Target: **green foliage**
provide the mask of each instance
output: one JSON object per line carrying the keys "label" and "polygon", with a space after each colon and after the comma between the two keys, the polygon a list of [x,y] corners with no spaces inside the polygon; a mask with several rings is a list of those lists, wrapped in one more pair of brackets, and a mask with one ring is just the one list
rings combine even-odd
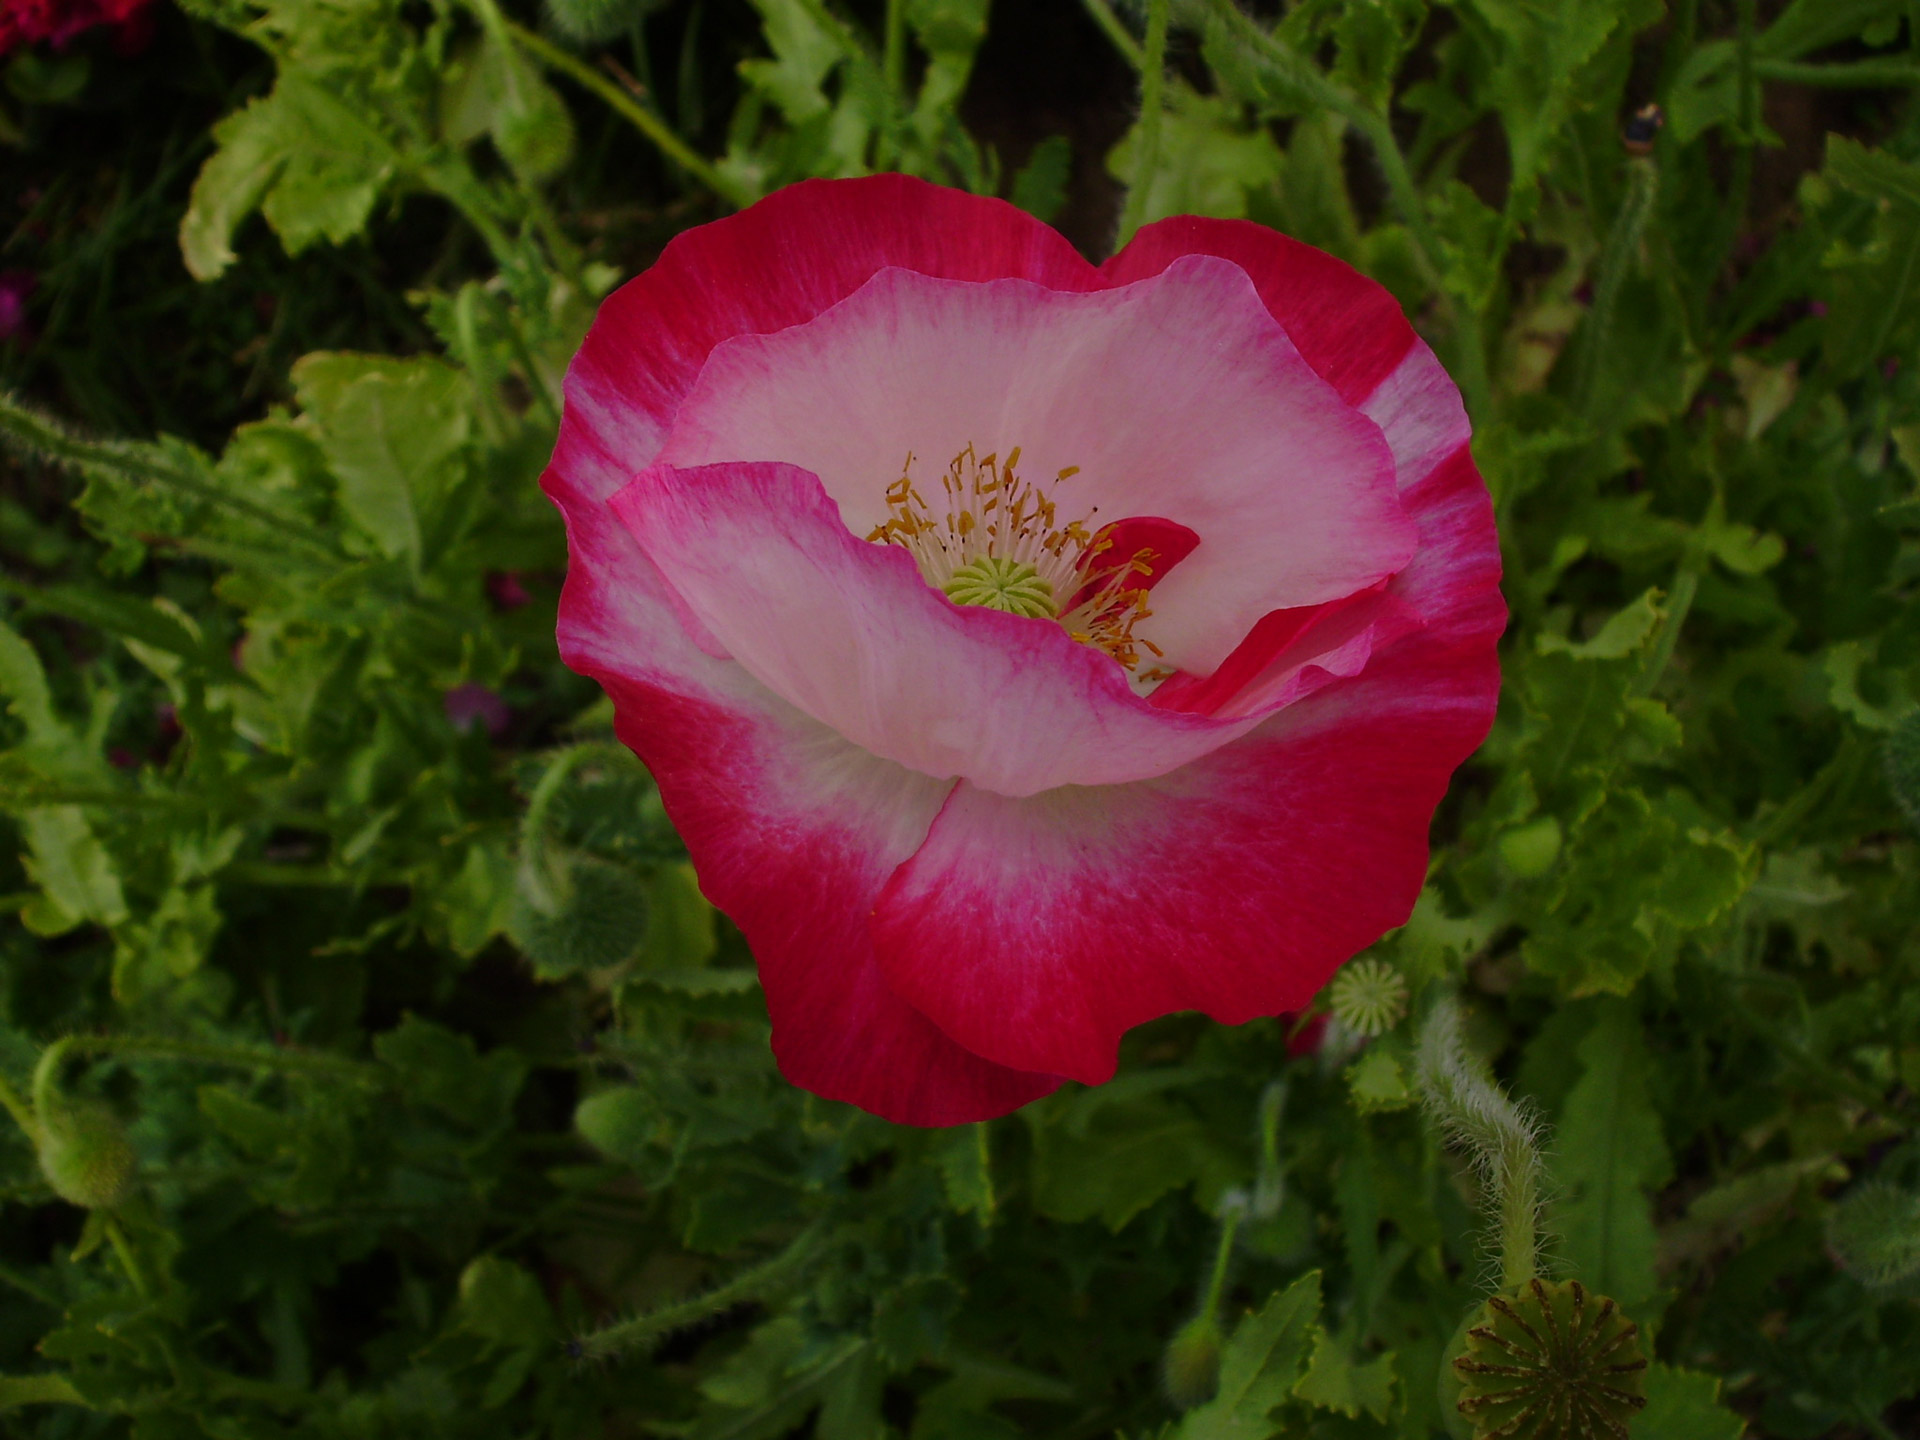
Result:
{"label": "green foliage", "polygon": [[[1005,66],[1028,15],[978,0],[527,0],[190,0],[145,57],[83,49],[10,58],[0,135],[26,201],[5,262],[40,272],[30,328],[0,349],[0,441],[0,968],[0,1402],[11,1435],[145,1440],[595,1435],[937,1440],[1118,1434],[1203,1440],[1463,1434],[1455,1358],[1498,1264],[1618,1298],[1652,1359],[1632,1440],[1903,1433],[1920,1390],[1916,1273],[1920,646],[1920,129],[1913,7],[1904,1],[1324,0],[1079,7],[1079,51],[1009,119]],[[889,168],[1005,196],[1101,256],[1120,229],[1180,211],[1252,218],[1322,246],[1386,284],[1462,385],[1501,528],[1510,624],[1500,718],[1436,819],[1433,868],[1412,919],[1341,983],[1317,1051],[1289,1057],[1305,1016],[1228,1028],[1175,1016],[1130,1036],[1112,1084],[1064,1090],[1002,1123],[914,1133],[794,1091],[775,1071],[752,956],[706,900],[653,784],[551,641],[565,537],[535,483],[553,444],[563,373],[599,298],[679,231],[792,181]],[[1631,154],[1620,127],[1653,100],[1667,125]]]}

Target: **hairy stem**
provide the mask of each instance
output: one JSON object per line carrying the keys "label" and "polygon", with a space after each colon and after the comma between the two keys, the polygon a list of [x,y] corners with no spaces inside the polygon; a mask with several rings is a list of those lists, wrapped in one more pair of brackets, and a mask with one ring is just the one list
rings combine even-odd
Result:
{"label": "hairy stem", "polygon": [[1502,1289],[1512,1292],[1535,1277],[1538,1259],[1538,1223],[1542,1166],[1537,1122],[1500,1089],[1482,1063],[1465,1048],[1459,1004],[1449,997],[1436,1006],[1420,1033],[1417,1077],[1425,1107],[1451,1142],[1468,1150],[1480,1178],[1497,1240]]}
{"label": "hairy stem", "polygon": [[706,1293],[629,1319],[578,1338],[576,1350],[583,1359],[601,1359],[653,1342],[674,1331],[699,1322],[743,1302],[758,1299],[782,1287],[804,1269],[813,1258],[826,1227],[817,1221],[781,1253]]}
{"label": "hairy stem", "polygon": [[524,27],[509,21],[506,29],[516,44],[539,63],[563,74],[601,100],[643,134],[662,153],[708,190],[740,208],[757,198],[725,175],[678,137],[665,122],[632,99],[623,90],[579,58]]}
{"label": "hairy stem", "polygon": [[1580,412],[1590,416],[1596,401],[1597,375],[1623,283],[1632,269],[1658,194],[1659,172],[1652,158],[1640,158],[1629,161],[1628,193],[1609,230],[1599,262],[1592,303],[1581,330],[1573,387]]}
{"label": "hairy stem", "polygon": [[87,1056],[112,1056],[125,1059],[169,1059],[247,1069],[257,1069],[376,1087],[386,1086],[390,1078],[384,1068],[376,1064],[323,1053],[262,1046],[242,1046],[160,1036],[122,1035],[66,1036],[45,1048],[35,1072],[34,1095],[36,1105],[44,1111],[66,1060]]}
{"label": "hairy stem", "polygon": [[334,542],[318,530],[183,471],[177,465],[151,455],[151,446],[83,438],[24,404],[8,392],[0,391],[0,446],[81,474],[104,472],[136,481],[156,483],[230,510],[337,559],[346,558]]}

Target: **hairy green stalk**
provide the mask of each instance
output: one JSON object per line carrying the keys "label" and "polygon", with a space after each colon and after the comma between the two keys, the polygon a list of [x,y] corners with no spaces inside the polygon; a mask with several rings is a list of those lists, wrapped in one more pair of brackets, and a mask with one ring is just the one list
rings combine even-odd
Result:
{"label": "hairy green stalk", "polygon": [[1609,230],[1599,262],[1592,302],[1580,333],[1573,386],[1579,410],[1590,417],[1596,401],[1595,389],[1600,359],[1604,352],[1624,280],[1633,267],[1658,195],[1659,171],[1652,157],[1629,160],[1628,193]]}
{"label": "hairy green stalk", "polygon": [[86,476],[105,474],[138,482],[158,484],[203,501],[223,507],[335,559],[345,559],[345,553],[323,532],[186,472],[178,464],[155,453],[158,447],[134,442],[92,440],[77,435],[7,392],[0,390],[0,446]]}
{"label": "hairy green stalk", "polygon": [[1449,997],[1436,1006],[1421,1031],[1416,1076],[1425,1107],[1450,1141],[1469,1151],[1483,1189],[1484,1202],[1493,1220],[1502,1289],[1511,1293],[1535,1277],[1538,1267],[1540,1196],[1543,1170],[1538,1121],[1501,1090],[1482,1062],[1465,1047],[1459,1003]]}
{"label": "hairy green stalk", "polygon": [[124,1059],[169,1059],[247,1069],[256,1069],[382,1088],[391,1080],[388,1072],[380,1065],[326,1053],[269,1047],[221,1044],[164,1036],[120,1035],[76,1035],[57,1040],[43,1051],[34,1076],[33,1091],[36,1105],[44,1109],[57,1083],[59,1071],[68,1060],[88,1056],[111,1056]]}
{"label": "hairy green stalk", "polygon": [[825,1222],[816,1222],[779,1254],[703,1294],[628,1319],[577,1338],[570,1350],[581,1359],[604,1359],[634,1348],[649,1345],[677,1330],[683,1329],[742,1303],[763,1298],[782,1289],[801,1275],[815,1258],[825,1231]]}
{"label": "hairy green stalk", "polygon": [[564,75],[594,95],[639,131],[668,159],[710,191],[740,208],[757,198],[692,149],[660,119],[584,61],[525,27],[508,21],[506,28],[514,43],[541,64]]}

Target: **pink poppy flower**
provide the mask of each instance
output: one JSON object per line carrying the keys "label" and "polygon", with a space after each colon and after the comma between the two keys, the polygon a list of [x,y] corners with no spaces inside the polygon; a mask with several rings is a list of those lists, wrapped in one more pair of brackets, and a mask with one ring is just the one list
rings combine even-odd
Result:
{"label": "pink poppy flower", "polygon": [[562,433],[544,484],[566,516],[572,560],[559,611],[561,655],[614,698],[619,735],[650,767],[709,897],[740,926],[760,965],[778,1062],[793,1083],[905,1123],[950,1124],[1004,1114],[1061,1083],[1109,1079],[1123,1031],[1167,1012],[1196,1008],[1228,1024],[1303,1007],[1342,961],[1406,918],[1423,883],[1431,811],[1492,722],[1504,615],[1493,519],[1456,389],[1384,290],[1321,252],[1250,223],[1177,217],[1148,227],[1105,266],[1089,265],[1056,232],[1008,205],[896,176],[804,183],[672,241],[655,265],[608,299],[568,373]]}

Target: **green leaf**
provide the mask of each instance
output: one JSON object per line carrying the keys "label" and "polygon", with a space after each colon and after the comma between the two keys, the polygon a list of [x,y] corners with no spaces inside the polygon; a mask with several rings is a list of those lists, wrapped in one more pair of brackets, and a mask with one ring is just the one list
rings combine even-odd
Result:
{"label": "green leaf", "polygon": [[1562,654],[1581,660],[1619,660],[1634,655],[1646,645],[1666,617],[1659,590],[1649,588],[1630,604],[1611,616],[1591,639],[1576,644],[1551,633],[1542,633],[1535,644],[1540,654]]}
{"label": "green leaf", "polygon": [[0,693],[8,702],[8,709],[24,726],[29,741],[40,746],[65,747],[71,740],[68,730],[55,713],[44,670],[37,655],[27,641],[4,622],[0,622]]}
{"label": "green leaf", "polygon": [[1659,18],[1660,8],[1651,0],[1565,0],[1546,5],[1532,0],[1472,0],[1472,7],[1501,41],[1500,55],[1487,81],[1490,96],[1501,114],[1507,133],[1513,174],[1511,184],[1515,191],[1527,192],[1546,163],[1549,150],[1579,109],[1596,102],[1595,87],[1583,71],[1615,34],[1627,35]]}
{"label": "green leaf", "polygon": [[399,1026],[374,1038],[373,1053],[399,1075],[401,1093],[413,1102],[431,1108],[471,1130],[482,1133],[506,1124],[527,1069],[520,1054],[503,1048],[481,1057],[472,1038],[416,1016],[408,1016]]}
{"label": "green leaf", "polygon": [[89,1403],[64,1375],[50,1373],[39,1375],[17,1376],[0,1376],[0,1411],[31,1405],[58,1404],[92,1408]]}
{"label": "green leaf", "polygon": [[29,879],[40,887],[41,894],[21,913],[22,922],[37,935],[60,935],[86,922],[112,926],[125,920],[129,913],[115,863],[78,806],[60,805],[27,811],[18,820],[28,848],[22,862]]}
{"label": "green leaf", "polygon": [[[1179,213],[1234,218],[1248,214],[1248,192],[1268,188],[1279,179],[1286,161],[1266,128],[1249,124],[1242,106],[1211,96],[1203,96],[1170,79],[1167,89],[1168,107],[1162,118],[1154,171],[1147,179],[1143,223]],[[1125,183],[1135,184],[1137,126],[1107,155],[1108,172]]]}
{"label": "green leaf", "polygon": [[1032,1194],[1034,1207],[1042,1214],[1067,1222],[1098,1218],[1116,1232],[1162,1195],[1200,1179],[1213,1166],[1215,1142],[1192,1114],[1169,1101],[1151,1096],[1141,1099],[1100,1104],[1082,1121],[1069,1112],[1060,1120],[1038,1105],[1023,1112],[1033,1128]]}
{"label": "green leaf", "polygon": [[1644,1323],[1659,1287],[1655,1272],[1657,1243],[1650,1195],[1672,1177],[1672,1164],[1647,1082],[1652,1063],[1633,1009],[1620,1001],[1601,1001],[1595,1023],[1577,1049],[1584,1070],[1568,1094],[1554,1133],[1554,1173],[1566,1196],[1554,1210],[1551,1224],[1569,1274],[1591,1289],[1614,1299],[1629,1316]]}
{"label": "green leaf", "polygon": [[1876,202],[1870,236],[1864,245],[1853,245],[1851,235],[1837,235],[1824,260],[1830,274],[1830,311],[1824,327],[1823,347],[1829,364],[1842,377],[1855,375],[1884,358],[1909,352],[1920,329],[1920,166],[1837,135],[1829,135],[1824,176],[1834,184]]}
{"label": "green leaf", "polygon": [[1382,1046],[1370,1046],[1349,1068],[1346,1077],[1355,1106],[1364,1114],[1406,1109],[1416,1099],[1396,1056]]}
{"label": "green leaf", "polygon": [[213,127],[212,138],[218,147],[197,176],[180,226],[179,241],[187,270],[199,281],[215,280],[237,259],[231,240],[240,223],[255,210],[286,164],[287,148],[282,135],[282,115],[270,97],[262,97],[227,116]]}
{"label": "green leaf", "polygon": [[1027,162],[1014,176],[1009,197],[1013,203],[1043,221],[1051,223],[1065,205],[1072,161],[1072,143],[1065,135],[1052,135],[1038,142],[1030,153]]}
{"label": "green leaf", "polygon": [[470,436],[472,415],[466,378],[447,364],[430,359],[399,360],[341,353],[318,353],[306,356],[292,368],[296,393],[338,483],[341,507],[386,555],[421,564],[426,536],[431,533],[450,494],[465,472],[460,458]]}
{"label": "green leaf", "polygon": [[992,1173],[989,1128],[985,1121],[974,1124],[954,1127],[942,1136],[938,1151],[940,1169],[949,1205],[957,1212],[977,1214],[984,1223],[992,1220],[996,1205]]}
{"label": "green leaf", "polygon": [[[1838,42],[1864,33],[1877,23],[1902,16],[1905,0],[1793,0],[1753,42],[1752,51],[1755,60],[1789,61]],[[1670,126],[1677,141],[1690,142],[1710,126],[1732,123],[1740,113],[1738,44],[1732,40],[1716,40],[1696,47],[1680,69],[1666,99]]]}
{"label": "green leaf", "polygon": [[827,114],[831,105],[822,88],[829,75],[847,56],[839,34],[821,21],[803,0],[752,0],[762,19],[762,30],[775,58],[740,61],[740,77],[778,106],[788,123],[797,126]]}
{"label": "green leaf", "polygon": [[1291,1398],[1310,1339],[1320,1333],[1316,1323],[1321,1304],[1321,1274],[1316,1270],[1296,1280],[1283,1292],[1275,1292],[1258,1312],[1240,1321],[1222,1349],[1218,1387],[1212,1399],[1187,1414],[1176,1432],[1180,1440],[1267,1440],[1282,1428],[1268,1418],[1273,1410]]}
{"label": "green leaf", "polygon": [[904,11],[907,24],[929,57],[915,104],[915,123],[927,133],[948,122],[965,88],[978,50],[987,32],[989,0],[905,0]]}
{"label": "green leaf", "polygon": [[443,82],[440,99],[440,126],[449,142],[461,146],[486,133],[515,174],[531,182],[545,181],[563,170],[571,158],[575,141],[574,124],[564,101],[513,42],[503,26],[491,23],[498,13],[489,5],[485,12],[490,22],[485,32],[452,63]]}
{"label": "green leaf", "polygon": [[297,253],[323,238],[339,244],[363,230],[376,199],[397,172],[397,156],[383,135],[358,110],[300,72],[283,69],[274,91],[221,120],[212,133],[219,147],[198,176],[179,232],[183,258],[196,280],[213,280],[233,263],[232,237],[240,222],[257,208],[263,213],[289,253]]}
{"label": "green leaf", "polygon": [[468,1332],[500,1347],[538,1349],[552,1345],[557,1337],[557,1327],[543,1291],[535,1277],[518,1264],[496,1255],[482,1255],[469,1262],[460,1275],[454,1322]]}
{"label": "green leaf", "polygon": [[238,679],[229,658],[218,649],[207,644],[198,631],[153,603],[112,591],[87,589],[68,585],[34,586],[0,575],[0,592],[14,595],[33,608],[63,615],[112,634],[188,660],[226,680]]}
{"label": "green leaf", "polygon": [[1884,748],[1885,767],[1889,789],[1912,825],[1920,831],[1920,708],[1907,712],[1894,723],[1887,736]]}
{"label": "green leaf", "polygon": [[1746,1425],[1741,1416],[1719,1404],[1721,1381],[1715,1376],[1672,1367],[1656,1362],[1649,1366],[1645,1378],[1647,1406],[1631,1423],[1632,1440],[1740,1440]]}
{"label": "green leaf", "polygon": [[[644,970],[686,971],[698,969],[714,956],[717,946],[716,911],[701,891],[695,870],[685,861],[662,865],[651,877],[644,906],[645,930],[635,961]],[[637,917],[629,913],[626,923]]]}
{"label": "green leaf", "polygon": [[1357,1363],[1345,1344],[1316,1326],[1308,1369],[1294,1388],[1293,1395],[1319,1408],[1335,1411],[1350,1418],[1357,1418],[1363,1411],[1384,1423],[1392,1412],[1395,1371],[1393,1352],[1386,1352]]}

